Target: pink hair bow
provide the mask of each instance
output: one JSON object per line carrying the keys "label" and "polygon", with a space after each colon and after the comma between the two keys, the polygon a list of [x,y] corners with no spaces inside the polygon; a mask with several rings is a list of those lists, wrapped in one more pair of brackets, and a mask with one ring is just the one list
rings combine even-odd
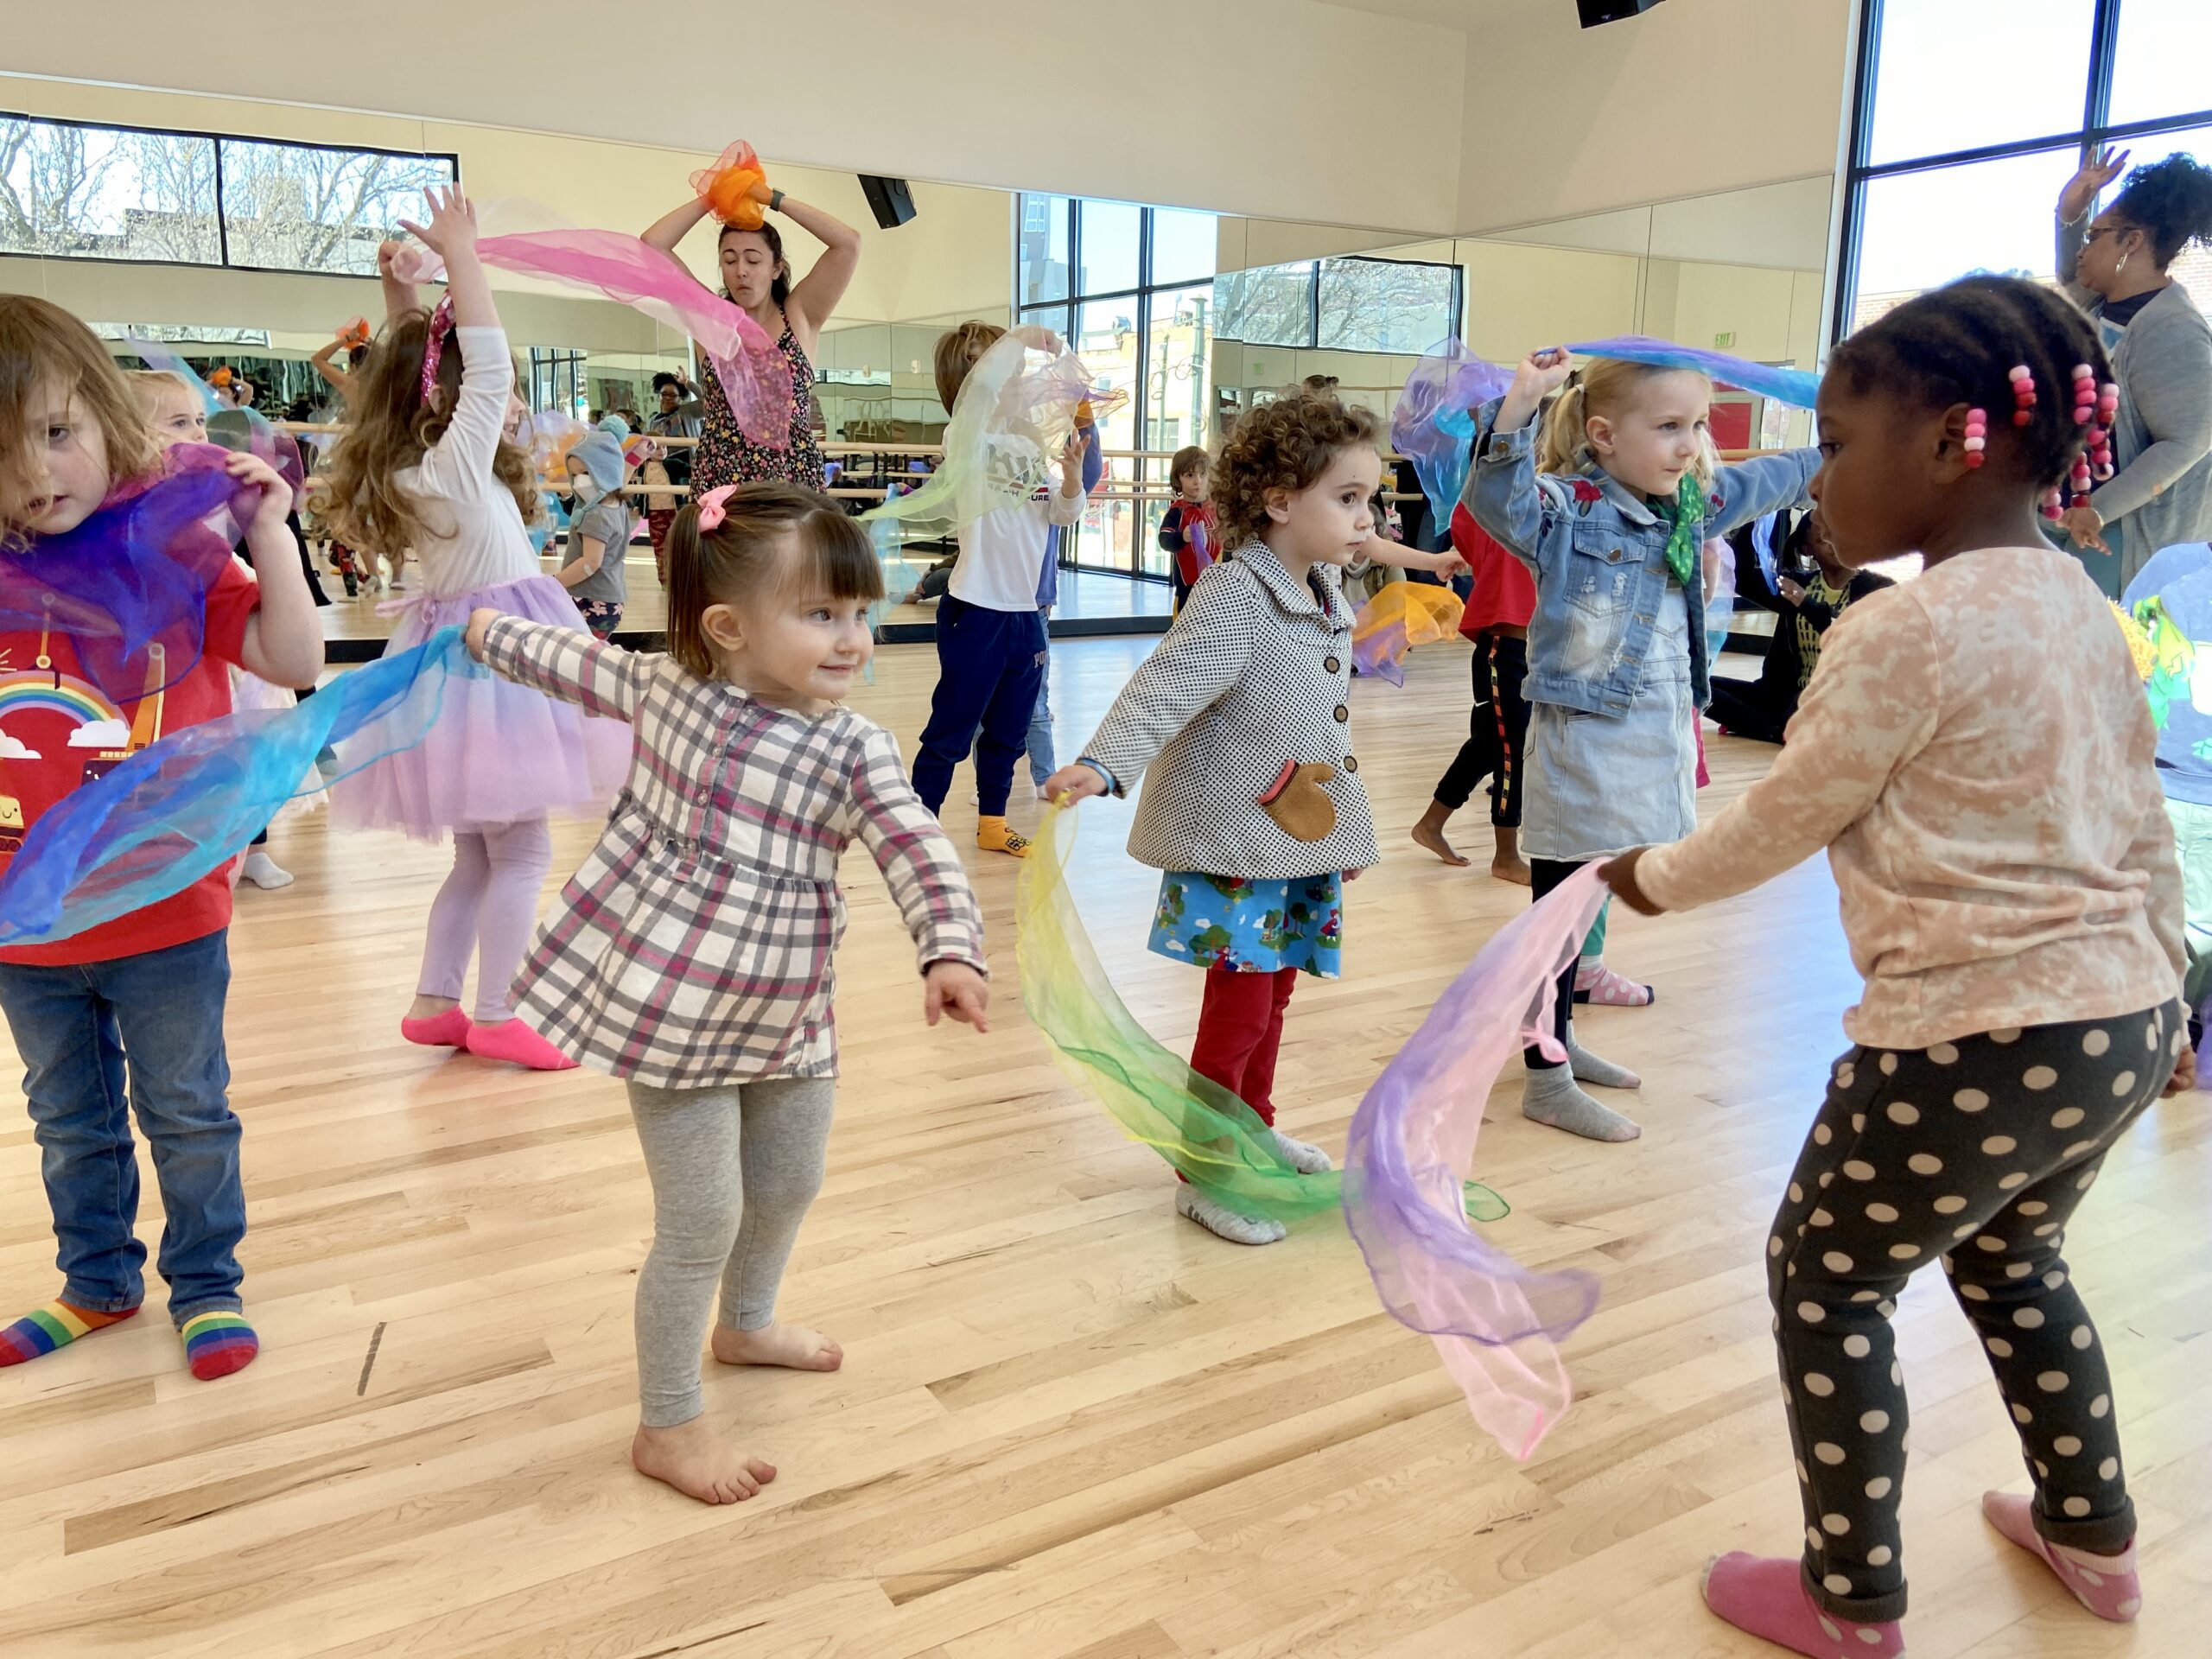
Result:
{"label": "pink hair bow", "polygon": [[698,527],[702,532],[710,531],[719,527],[725,520],[727,500],[735,489],[736,485],[725,485],[705,492],[698,499]]}
{"label": "pink hair bow", "polygon": [[436,382],[440,363],[448,337],[454,325],[452,298],[449,294],[441,298],[430,316],[426,340],[420,390],[421,403],[426,407],[430,404]]}

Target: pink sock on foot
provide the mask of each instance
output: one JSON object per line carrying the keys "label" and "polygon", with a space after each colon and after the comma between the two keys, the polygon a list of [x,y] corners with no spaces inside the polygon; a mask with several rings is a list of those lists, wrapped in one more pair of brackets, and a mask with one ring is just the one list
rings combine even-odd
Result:
{"label": "pink sock on foot", "polygon": [[479,1057],[512,1063],[535,1070],[553,1071],[575,1068],[579,1063],[562,1053],[539,1034],[529,1029],[520,1020],[512,1018],[492,1025],[469,1024],[465,1044],[469,1052]]}
{"label": "pink sock on foot", "polygon": [[1985,1494],[1982,1505],[1986,1519],[2009,1541],[2040,1559],[2088,1611],[2102,1619],[2121,1623],[2133,1621],[2143,1605],[2133,1543],[2116,1555],[2105,1556],[2051,1544],[2035,1530],[2031,1501],[2023,1496],[1992,1491]]}
{"label": "pink sock on foot", "polygon": [[402,1036],[409,1042],[423,1046],[466,1047],[470,1022],[467,1015],[457,1007],[435,1015],[422,1018],[404,1018],[401,1023]]}
{"label": "pink sock on foot", "polygon": [[1738,1552],[1718,1559],[1709,1567],[1703,1588],[1705,1601],[1714,1614],[1738,1628],[1810,1659],[1896,1659],[1904,1652],[1899,1623],[1854,1623],[1825,1612],[1814,1602],[1805,1585],[1800,1563],[1796,1559],[1760,1558]]}

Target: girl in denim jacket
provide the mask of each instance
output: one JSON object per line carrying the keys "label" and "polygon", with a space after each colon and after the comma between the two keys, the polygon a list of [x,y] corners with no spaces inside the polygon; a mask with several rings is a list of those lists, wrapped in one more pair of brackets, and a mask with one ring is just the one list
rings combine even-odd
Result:
{"label": "girl in denim jacket", "polygon": [[[1707,430],[1712,383],[1702,374],[1599,359],[1556,399],[1539,441],[1532,421],[1541,401],[1569,379],[1567,353],[1551,349],[1526,359],[1505,397],[1481,410],[1466,503],[1479,524],[1531,569],[1538,594],[1529,627],[1525,693],[1532,709],[1523,785],[1523,844],[1539,900],[1584,863],[1642,844],[1679,841],[1694,829],[1695,719],[1710,696],[1700,556],[1703,542],[1801,499],[1820,459],[1815,448],[1718,467]],[[1524,1116],[1592,1139],[1634,1140],[1639,1126],[1584,1093],[1579,1082],[1628,1090],[1641,1079],[1573,1042],[1571,967],[1562,978],[1554,1019],[1569,1058],[1560,1065],[1528,1049]]]}

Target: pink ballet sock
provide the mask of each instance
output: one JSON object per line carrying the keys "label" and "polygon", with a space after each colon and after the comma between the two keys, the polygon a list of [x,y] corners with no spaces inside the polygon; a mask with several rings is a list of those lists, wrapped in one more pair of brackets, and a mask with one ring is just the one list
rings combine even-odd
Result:
{"label": "pink ballet sock", "polygon": [[456,1007],[436,1015],[423,1018],[404,1018],[401,1023],[402,1036],[408,1041],[423,1046],[466,1047],[470,1024],[468,1017]]}
{"label": "pink ballet sock", "polygon": [[1804,1584],[1801,1563],[1796,1559],[1758,1558],[1738,1551],[1716,1560],[1708,1569],[1702,1590],[1711,1611],[1738,1629],[1811,1659],[1895,1659],[1904,1651],[1898,1622],[1855,1624],[1825,1612],[1813,1600]]}
{"label": "pink ballet sock", "polygon": [[2133,1543],[2118,1554],[2107,1557],[2050,1543],[2035,1530],[2030,1499],[2021,1496],[1991,1491],[1984,1495],[1982,1508],[1986,1519],[2008,1540],[2040,1559],[2087,1610],[2103,1620],[2125,1623],[2134,1620],[2143,1604]]}
{"label": "pink ballet sock", "polygon": [[539,1034],[529,1029],[519,1019],[511,1019],[488,1025],[470,1023],[467,1030],[466,1046],[469,1052],[481,1058],[508,1062],[540,1071],[574,1069],[579,1063],[562,1053]]}

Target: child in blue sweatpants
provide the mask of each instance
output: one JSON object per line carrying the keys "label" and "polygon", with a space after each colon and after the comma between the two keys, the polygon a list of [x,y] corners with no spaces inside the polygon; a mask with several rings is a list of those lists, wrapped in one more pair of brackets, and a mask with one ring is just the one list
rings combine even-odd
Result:
{"label": "child in blue sweatpants", "polygon": [[[1080,434],[1059,457],[1059,485],[964,524],[958,531],[959,553],[936,620],[940,675],[914,766],[913,784],[925,805],[939,814],[957,767],[973,753],[976,775],[979,849],[1022,857],[1029,843],[1007,828],[1006,811],[1015,766],[1029,742],[1046,662],[1046,638],[1039,585],[1052,527],[1073,525],[1080,518],[1085,498]],[[995,325],[971,321],[940,337],[934,359],[938,388],[948,414],[969,370],[1006,331]]]}

